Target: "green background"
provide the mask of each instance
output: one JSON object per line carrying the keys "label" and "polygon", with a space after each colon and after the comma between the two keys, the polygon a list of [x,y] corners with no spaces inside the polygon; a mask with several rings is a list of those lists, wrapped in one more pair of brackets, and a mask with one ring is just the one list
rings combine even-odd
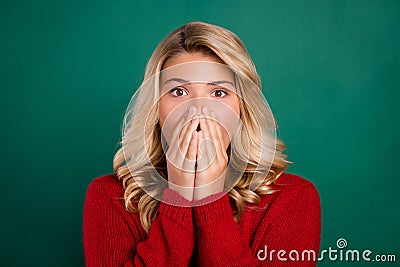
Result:
{"label": "green background", "polygon": [[[399,51],[400,1],[202,1],[148,2],[118,1],[1,1],[0,8],[1,167],[1,241],[0,260],[2,266],[84,266],[81,228],[83,204],[87,187],[95,177],[112,172],[112,161],[120,135],[120,126],[126,106],[142,79],[146,62],[157,44],[171,31],[190,20],[201,20],[228,28],[237,34],[245,43],[256,65],[263,82],[265,95],[279,124],[279,137],[286,143],[289,159],[295,163],[287,170],[313,181],[321,195],[323,228],[321,249],[336,248],[337,238],[346,238],[349,248],[362,250],[369,249],[375,254],[396,254],[399,263],[400,218],[398,193],[400,185],[398,169],[400,143],[398,113],[400,92]],[[325,261],[318,266],[371,266],[375,264]],[[395,266],[394,262],[380,265]]]}

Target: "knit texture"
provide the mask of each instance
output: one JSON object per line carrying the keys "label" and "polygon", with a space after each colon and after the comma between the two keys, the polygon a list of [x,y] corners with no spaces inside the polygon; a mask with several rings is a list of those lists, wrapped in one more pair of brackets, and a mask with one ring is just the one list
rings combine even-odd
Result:
{"label": "knit texture", "polygon": [[[83,218],[83,241],[86,266],[126,266],[285,266],[315,266],[316,262],[302,256],[302,252],[314,250],[317,258],[320,244],[321,220],[320,200],[318,192],[312,183],[301,177],[293,174],[283,173],[272,186],[277,192],[262,196],[259,204],[248,204],[240,220],[236,223],[233,217],[233,211],[228,195],[222,193],[213,195],[193,203],[195,207],[188,207],[188,201],[173,190],[166,189],[156,217],[148,233],[142,228],[138,214],[129,212],[124,208],[123,188],[114,173],[94,179],[87,189]],[[284,254],[277,255],[279,250],[285,250]],[[183,204],[182,207],[166,203]]]}

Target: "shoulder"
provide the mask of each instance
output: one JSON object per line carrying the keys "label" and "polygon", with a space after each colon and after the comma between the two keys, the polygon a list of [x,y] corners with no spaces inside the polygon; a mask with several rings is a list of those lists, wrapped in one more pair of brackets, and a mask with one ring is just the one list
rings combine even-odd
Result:
{"label": "shoulder", "polygon": [[88,186],[86,196],[86,203],[94,201],[99,202],[112,201],[110,202],[116,201],[122,203],[124,190],[115,173],[111,174],[108,174],[94,178]]}
{"label": "shoulder", "polygon": [[312,182],[307,179],[295,174],[287,173],[282,173],[277,179],[274,185],[273,184],[274,189],[281,190],[298,190],[302,188],[313,188],[315,191],[316,189],[315,185]]}
{"label": "shoulder", "polygon": [[283,195],[287,197],[294,197],[298,198],[300,197],[304,198],[306,196],[311,196],[319,198],[319,194],[317,188],[312,182],[307,179],[295,174],[287,173],[283,173],[276,181],[273,187],[279,192]]}
{"label": "shoulder", "polygon": [[283,208],[284,206],[288,206],[302,205],[304,202],[311,206],[319,206],[320,202],[319,193],[316,187],[312,182],[307,179],[295,174],[287,173],[282,173],[277,179],[275,183],[270,186],[276,191],[270,194],[261,196],[260,204],[264,206],[265,205],[270,205],[271,207],[275,207],[279,209]]}
{"label": "shoulder", "polygon": [[138,214],[129,212],[125,209],[124,189],[116,174],[112,173],[94,178],[88,186],[84,206],[84,213],[86,218],[89,216],[99,216],[105,218],[120,216],[130,225],[140,225]]}
{"label": "shoulder", "polygon": [[87,188],[86,196],[84,204],[83,221],[83,226],[85,235],[96,233],[96,231],[100,231],[100,235],[107,235],[109,232],[123,234],[127,236],[132,233],[137,240],[145,238],[145,232],[141,225],[138,214],[130,212],[125,208],[124,193],[124,189],[116,174],[107,174],[93,179],[90,183]]}
{"label": "shoulder", "polygon": [[113,174],[108,174],[97,177],[93,179],[89,185],[88,189],[95,189],[106,188],[110,189],[107,191],[119,191],[123,190],[121,183],[119,182],[117,177],[115,173],[111,173]]}
{"label": "shoulder", "polygon": [[115,173],[111,173],[113,174],[108,174],[97,177],[92,180],[88,187],[88,191],[101,191],[101,193],[114,195],[116,194],[120,195],[119,192],[123,192],[123,188],[121,183],[119,182],[117,177]]}
{"label": "shoulder", "polygon": [[283,172],[272,186],[275,190],[275,192],[261,197],[260,203],[263,209],[257,209],[253,212],[254,224],[260,227],[256,230],[262,235],[253,243],[257,246],[260,244],[267,244],[272,247],[277,246],[282,246],[292,249],[308,249],[313,248],[315,252],[319,249],[321,226],[321,209],[319,195],[315,185],[310,181],[298,175]]}

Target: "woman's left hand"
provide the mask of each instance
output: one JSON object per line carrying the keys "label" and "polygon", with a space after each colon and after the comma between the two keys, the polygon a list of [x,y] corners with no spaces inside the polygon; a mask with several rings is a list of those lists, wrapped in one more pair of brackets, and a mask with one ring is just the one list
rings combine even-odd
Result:
{"label": "woman's left hand", "polygon": [[225,172],[227,168],[228,158],[223,140],[221,125],[216,120],[215,112],[211,112],[204,106],[202,110],[204,114],[200,120],[200,129],[199,133],[197,159],[197,166],[195,178],[195,186],[193,199],[198,200],[223,191],[225,179]]}

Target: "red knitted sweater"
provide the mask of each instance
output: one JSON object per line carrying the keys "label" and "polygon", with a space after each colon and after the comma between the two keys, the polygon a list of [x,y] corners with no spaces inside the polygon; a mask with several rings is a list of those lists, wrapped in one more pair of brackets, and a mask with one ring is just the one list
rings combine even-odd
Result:
{"label": "red knitted sweater", "polygon": [[[175,206],[161,202],[157,214],[148,233],[142,228],[138,214],[127,212],[124,207],[123,190],[114,173],[94,179],[88,188],[85,203],[83,218],[83,237],[85,260],[87,266],[230,266],[316,266],[316,261],[312,259],[318,257],[320,241],[321,221],[319,194],[312,183],[296,175],[285,173],[278,178],[274,188],[278,191],[261,197],[260,203],[247,205],[240,220],[236,223],[232,215],[233,211],[228,195],[212,195],[205,199],[205,205],[190,207]],[[169,203],[188,201],[172,190],[166,189],[162,197]],[[210,198],[216,199],[210,203]]]}

